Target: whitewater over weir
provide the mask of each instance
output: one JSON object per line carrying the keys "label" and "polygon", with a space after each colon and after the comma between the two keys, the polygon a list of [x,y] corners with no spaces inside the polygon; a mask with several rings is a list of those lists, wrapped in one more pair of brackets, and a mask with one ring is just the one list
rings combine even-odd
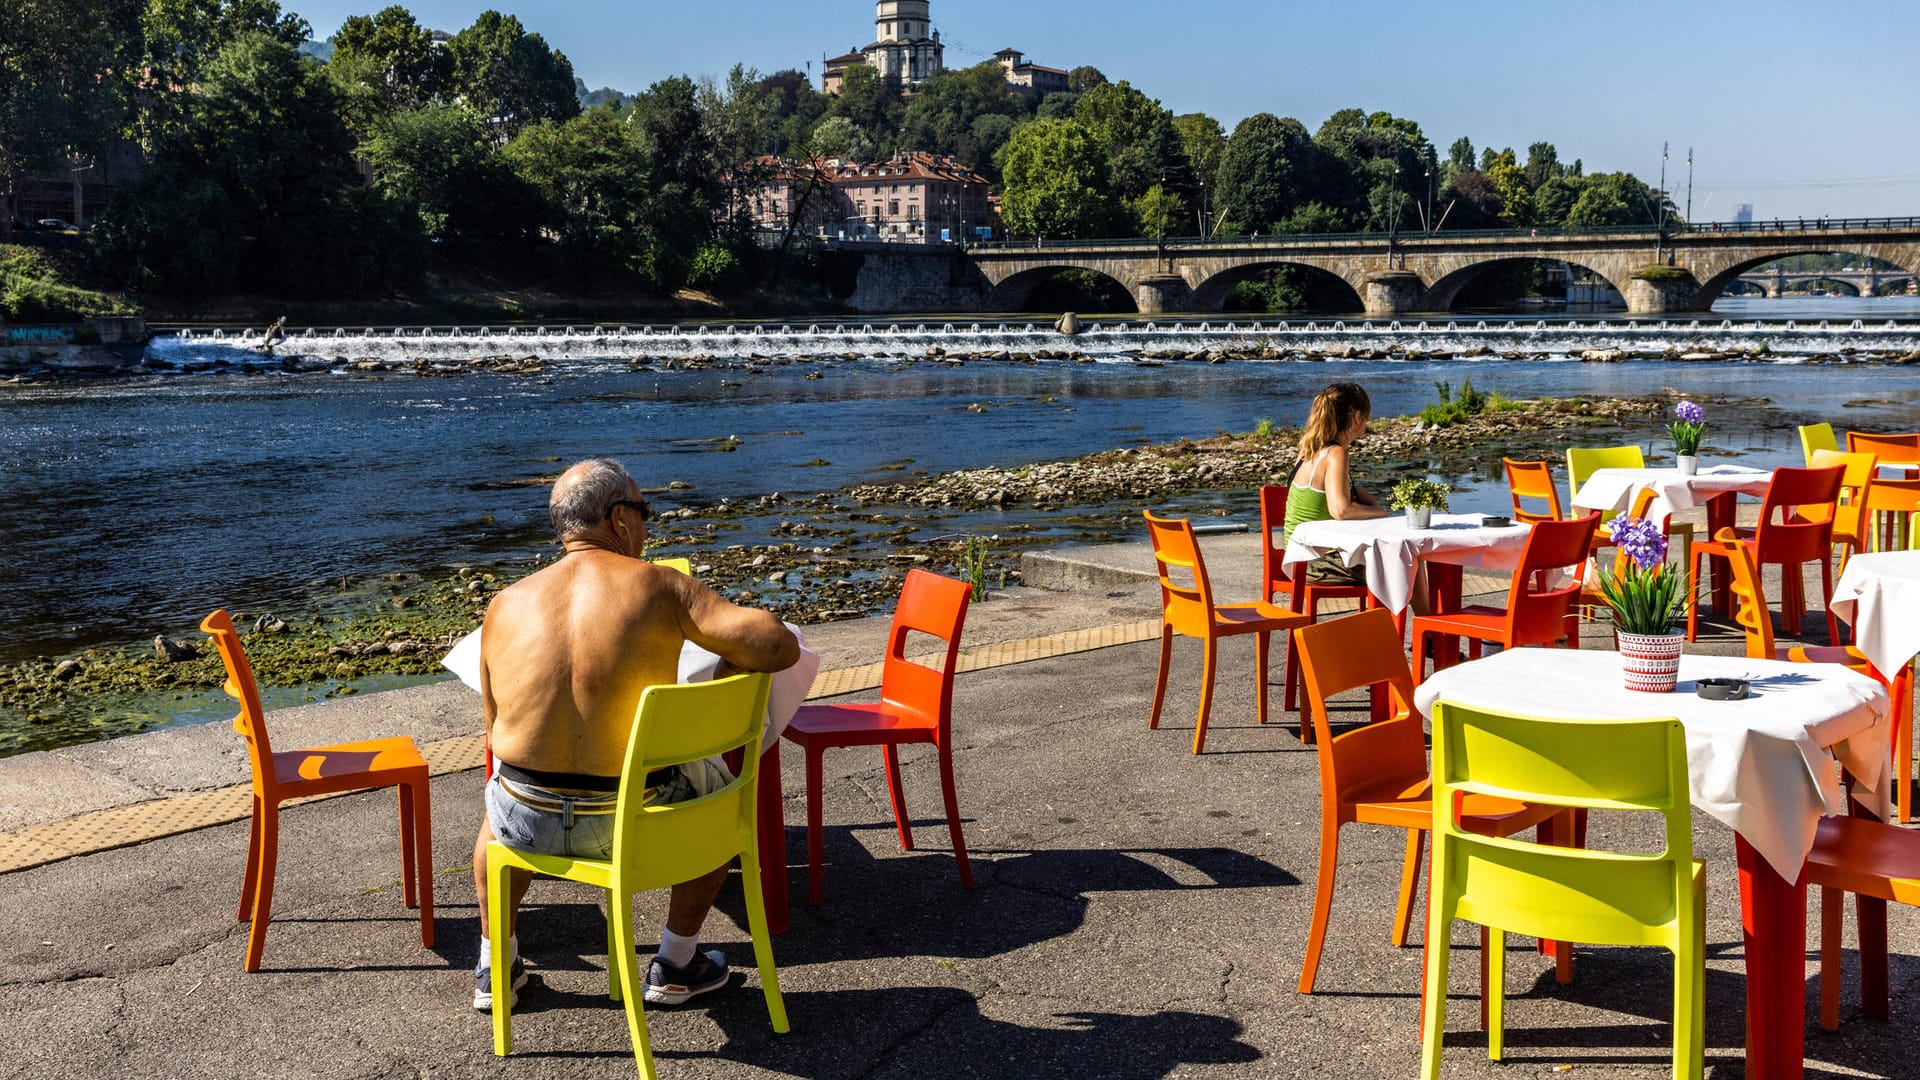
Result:
{"label": "whitewater over weir", "polygon": [[[1570,359],[1587,350],[1615,350],[1634,356],[1670,351],[1749,352],[1764,347],[1772,360],[1790,363],[1817,356],[1899,353],[1920,349],[1920,321],[1912,318],[1735,318],[1710,316],[1653,320],[1534,318],[1459,318],[1381,321],[1326,319],[1095,321],[1070,338],[1044,324],[1020,321],[897,321],[859,324],[770,322],[688,325],[313,327],[295,330],[275,345],[274,354],[323,362],[365,359],[460,360],[493,355],[535,355],[552,360],[630,360],[713,356],[776,358],[853,354],[863,357],[917,357],[930,353],[1065,351],[1099,362],[1129,362],[1146,353],[1202,350],[1265,351],[1276,359],[1350,349],[1397,350],[1447,354],[1524,352],[1548,359]],[[264,328],[162,331],[148,346],[147,360],[158,368],[255,361],[263,356]]]}

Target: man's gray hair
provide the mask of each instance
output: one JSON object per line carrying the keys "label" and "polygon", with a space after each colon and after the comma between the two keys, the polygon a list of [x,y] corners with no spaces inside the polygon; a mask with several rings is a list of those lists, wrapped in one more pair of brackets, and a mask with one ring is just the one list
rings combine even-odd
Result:
{"label": "man's gray hair", "polygon": [[635,483],[622,464],[612,459],[591,459],[569,468],[582,470],[564,490],[557,483],[549,503],[550,518],[558,538],[563,542],[604,523],[615,504],[630,497]]}

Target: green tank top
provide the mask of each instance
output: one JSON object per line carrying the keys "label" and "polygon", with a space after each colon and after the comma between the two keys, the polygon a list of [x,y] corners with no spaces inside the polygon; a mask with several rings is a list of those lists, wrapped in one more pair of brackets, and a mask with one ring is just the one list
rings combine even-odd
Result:
{"label": "green tank top", "polygon": [[1308,521],[1329,520],[1331,516],[1325,493],[1311,489],[1300,483],[1290,487],[1285,511],[1282,542],[1286,542],[1297,525]]}

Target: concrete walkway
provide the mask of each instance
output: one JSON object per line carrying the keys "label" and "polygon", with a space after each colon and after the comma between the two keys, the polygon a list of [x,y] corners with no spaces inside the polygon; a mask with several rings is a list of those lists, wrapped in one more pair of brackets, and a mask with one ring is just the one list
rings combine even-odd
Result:
{"label": "concrete walkway", "polygon": [[[1403,834],[1355,826],[1343,838],[1339,890],[1316,995],[1295,992],[1318,854],[1317,762],[1285,712],[1265,728],[1254,723],[1250,641],[1227,644],[1205,756],[1189,754],[1199,649],[1180,643],[1162,730],[1146,730],[1156,645],[1149,641],[960,674],[955,707],[959,792],[978,888],[961,890],[949,851],[930,754],[902,755],[918,850],[898,850],[878,754],[848,751],[826,758],[827,900],[817,909],[804,904],[804,774],[797,754],[785,758],[794,925],[774,943],[794,1031],[773,1036],[752,974],[686,1008],[648,1011],[663,1077],[1383,1077],[1415,1074],[1420,951],[1387,942]],[[0,874],[0,1024],[9,1077],[612,1077],[633,1075],[621,1007],[605,998],[604,916],[591,891],[554,881],[535,885],[520,936],[533,976],[516,1012],[516,1056],[495,1060],[486,1018],[467,1007],[478,934],[466,862],[482,810],[477,771],[444,774],[433,782],[438,946],[421,950],[415,914],[401,907],[392,794],[351,795],[287,811],[266,971],[240,971],[246,925],[233,919],[247,826],[233,822]],[[1572,986],[1559,986],[1527,942],[1512,942],[1507,1066],[1489,1064],[1473,1024],[1473,933],[1458,926],[1447,1076],[1559,1075],[1560,1066],[1624,1077],[1666,1077],[1671,960],[1657,950],[1582,948]],[[164,814],[170,801],[245,781],[243,746],[227,726],[207,724],[0,761],[0,833],[85,819],[87,813]],[[964,641],[969,647],[1157,618],[1157,595],[1125,547],[1052,556],[1118,568],[1069,592],[1017,589],[972,608]],[[285,747],[404,732],[424,744],[473,738],[478,698],[449,682],[273,713],[274,738]],[[1920,1014],[1920,932],[1894,912],[1893,1025],[1858,1019],[1850,954],[1841,1031],[1808,1033],[1809,1076],[1914,1077],[1905,1022]],[[1741,1076],[1744,986],[1731,834],[1697,817],[1696,844],[1709,869],[1708,1076]],[[808,629],[829,670],[877,660],[887,621],[875,618]],[[1252,594],[1258,551],[1248,536],[1203,539],[1212,573],[1230,599]],[[705,935],[745,972],[752,970],[738,889],[730,885]],[[664,894],[638,902],[640,935],[649,941],[663,919]],[[1732,628],[1715,623],[1701,650],[1740,652]],[[1606,821],[1595,839],[1645,840],[1636,823]],[[1026,560],[1028,580],[1069,571]]]}

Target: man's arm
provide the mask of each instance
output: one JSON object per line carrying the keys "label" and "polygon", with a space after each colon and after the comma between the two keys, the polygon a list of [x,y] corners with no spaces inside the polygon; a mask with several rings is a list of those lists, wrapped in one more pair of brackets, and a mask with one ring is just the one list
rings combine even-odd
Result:
{"label": "man's arm", "polygon": [[800,658],[798,639],[772,613],[734,605],[700,582],[682,575],[674,575],[683,602],[681,606],[681,629],[687,639],[717,655],[738,671],[774,672],[786,669]]}

